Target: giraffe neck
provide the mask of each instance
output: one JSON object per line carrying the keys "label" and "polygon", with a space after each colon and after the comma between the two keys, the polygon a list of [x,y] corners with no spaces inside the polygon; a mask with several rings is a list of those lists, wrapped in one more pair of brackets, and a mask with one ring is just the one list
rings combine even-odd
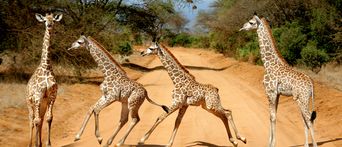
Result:
{"label": "giraffe neck", "polygon": [[87,37],[88,43],[87,48],[89,49],[90,53],[99,67],[103,73],[105,77],[109,77],[110,76],[116,78],[118,78],[124,76],[126,77],[126,73],[125,72],[121,67],[113,58],[107,50],[100,44],[95,40],[89,36],[88,39]]}
{"label": "giraffe neck", "polygon": [[[191,75],[187,69],[185,69],[173,55],[166,47],[162,45],[162,47],[159,47],[158,50],[158,56],[163,65],[166,69],[170,77],[174,84],[181,83],[185,81],[186,81],[185,79],[189,79],[193,80],[195,79],[193,75]],[[188,81],[190,80],[187,80]]]}
{"label": "giraffe neck", "polygon": [[44,68],[46,69],[51,68],[51,64],[50,61],[51,63],[49,56],[50,52],[49,54],[50,40],[50,31],[46,28],[43,40],[43,45],[41,57],[40,67]]}
{"label": "giraffe neck", "polygon": [[274,70],[278,70],[277,69],[273,69],[275,68],[283,66],[287,66],[287,64],[283,57],[281,55],[279,51],[276,47],[276,45],[274,39],[272,35],[272,32],[269,26],[268,25],[267,21],[263,18],[262,20],[261,18],[262,23],[259,26],[257,30],[258,38],[260,49],[261,58],[263,62],[264,68],[265,66],[266,71]]}

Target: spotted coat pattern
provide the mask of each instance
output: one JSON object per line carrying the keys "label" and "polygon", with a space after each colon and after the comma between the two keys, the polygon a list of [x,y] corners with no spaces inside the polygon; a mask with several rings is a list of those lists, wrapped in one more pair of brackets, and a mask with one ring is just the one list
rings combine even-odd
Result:
{"label": "spotted coat pattern", "polygon": [[167,146],[171,146],[172,145],[177,131],[183,116],[188,106],[202,106],[202,108],[213,114],[221,119],[225,125],[230,142],[235,146],[237,146],[237,142],[233,139],[228,125],[228,121],[230,122],[235,132],[237,138],[245,143],[246,143],[246,139],[240,135],[235,126],[232,115],[232,111],[223,108],[221,103],[217,88],[209,84],[202,84],[196,81],[194,76],[190,74],[188,70],[183,66],[165,46],[159,47],[157,43],[156,45],[151,45],[158,48],[151,47],[147,50],[153,50],[157,54],[170,77],[175,87],[172,92],[172,105],[169,107],[170,111],[161,115],[157,120],[153,126],[145,135],[140,141],[141,144],[148,138],[156,127],[169,115],[175,111],[179,109],[179,112],[172,135]]}
{"label": "spotted coat pattern", "polygon": [[[29,80],[27,85],[26,92],[26,100],[29,113],[30,133],[30,137],[29,146],[32,146],[32,142],[33,128],[36,127],[36,133],[35,146],[42,146],[41,141],[41,130],[45,114],[46,116],[46,120],[48,124],[47,146],[51,146],[50,137],[50,132],[51,124],[53,117],[52,113],[53,105],[55,101],[57,95],[57,91],[58,87],[55,79],[49,55],[50,37],[55,18],[52,14],[47,14],[44,18],[41,14],[36,14],[36,17],[39,16],[38,20],[45,23],[45,32],[43,40],[43,45],[40,64],[39,65]],[[57,17],[61,17],[60,15],[56,15]],[[58,18],[60,19],[56,21],[58,21],[62,18]]]}
{"label": "spotted coat pattern", "polygon": [[122,106],[121,118],[119,124],[114,133],[107,142],[106,146],[110,145],[117,134],[121,128],[125,125],[128,120],[128,114],[130,113],[132,118],[132,122],[129,127],[127,132],[117,145],[119,146],[123,144],[128,135],[133,128],[140,120],[138,113],[140,107],[146,98],[150,103],[163,107],[166,107],[157,104],[150,99],[149,98],[146,90],[141,84],[136,82],[128,77],[122,67],[117,63],[106,49],[94,39],[90,37],[81,36],[81,38],[73,44],[82,43],[90,53],[93,58],[98,65],[104,75],[104,81],[100,84],[100,88],[103,94],[99,100],[91,107],[88,112],[80,130],[75,137],[75,141],[79,140],[90,117],[91,113],[94,113],[95,119],[95,134],[100,144],[102,143],[102,138],[100,135],[99,131],[98,116],[101,110],[116,101],[121,102]]}
{"label": "spotted coat pattern", "polygon": [[[313,142],[314,145],[317,146],[314,140],[313,134],[313,120],[315,117],[316,113],[314,110],[313,86],[313,82],[310,77],[300,72],[293,70],[286,62],[279,52],[276,46],[272,33],[271,29],[268,24],[267,20],[264,18],[260,19],[255,15],[249,22],[245,23],[243,28],[239,30],[244,30],[257,29],[258,40],[259,44],[261,57],[265,70],[263,82],[265,89],[265,91],[269,101],[270,118],[270,122],[271,126],[270,129],[269,146],[275,146],[275,127],[277,107],[278,107],[279,95],[289,96],[293,96],[293,98],[297,103],[300,109],[303,118],[305,130],[306,137],[306,141],[305,146],[308,146],[308,129],[310,129]],[[312,114],[309,108],[309,101],[312,97]]]}

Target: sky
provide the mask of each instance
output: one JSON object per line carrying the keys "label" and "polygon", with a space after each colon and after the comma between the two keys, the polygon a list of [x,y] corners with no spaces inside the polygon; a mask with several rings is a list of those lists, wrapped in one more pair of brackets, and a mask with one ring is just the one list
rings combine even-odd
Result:
{"label": "sky", "polygon": [[[199,11],[204,10],[210,10],[210,5],[216,0],[195,0],[195,4],[197,7],[197,9],[193,10],[191,5],[190,4],[186,4],[181,6],[175,6],[176,11],[180,11],[183,15],[184,16],[189,20],[189,22],[186,26],[186,28],[189,28],[189,30],[193,30],[194,26],[196,23],[196,18]],[[131,3],[139,3],[142,1],[138,0],[128,0],[124,2]]]}
{"label": "sky", "polygon": [[194,28],[194,26],[196,23],[196,19],[198,12],[202,10],[206,10],[206,11],[210,10],[210,5],[216,0],[202,0],[196,3],[197,9],[193,10],[191,6],[188,7],[178,8],[175,9],[182,9],[180,10],[185,17],[189,20],[189,23],[185,26],[191,30],[191,28]]}

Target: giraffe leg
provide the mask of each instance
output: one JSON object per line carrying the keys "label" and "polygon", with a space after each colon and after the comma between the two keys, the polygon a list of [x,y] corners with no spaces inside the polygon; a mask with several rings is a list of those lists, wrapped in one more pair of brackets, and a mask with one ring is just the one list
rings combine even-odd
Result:
{"label": "giraffe leg", "polygon": [[55,90],[54,88],[53,94],[52,92],[49,97],[50,101],[48,105],[47,112],[47,116],[46,114],[47,119],[46,120],[48,124],[47,130],[48,134],[47,139],[47,147],[50,147],[51,146],[51,142],[50,138],[51,134],[51,126],[53,118],[53,113],[52,113],[55,97],[56,99],[57,93],[57,86]]}
{"label": "giraffe leg", "polygon": [[[225,111],[224,113],[224,109],[220,108],[216,109],[211,109],[203,108],[205,109],[216,116],[220,118],[225,126],[229,139],[229,141],[234,145],[232,146],[237,147],[238,145],[238,144],[234,139],[232,136],[229,126],[228,121],[228,116],[227,118]],[[202,107],[204,107],[203,105]]]}
{"label": "giraffe leg", "polygon": [[[310,116],[308,104],[302,104],[301,106],[299,101],[297,101],[300,107],[303,120],[304,124],[305,134],[305,143],[304,145],[305,147],[309,147],[309,139],[308,135],[309,129],[311,134],[312,143],[314,147],[317,147],[317,144],[314,138],[314,135],[313,124],[310,120]],[[299,100],[298,98],[297,100]]]}
{"label": "giraffe leg", "polygon": [[99,100],[95,105],[96,106],[93,111],[95,122],[95,135],[97,138],[99,144],[101,144],[103,139],[100,134],[99,129],[99,114],[101,110],[109,105],[115,101],[107,101],[105,97],[106,96],[102,96]]}
{"label": "giraffe leg", "polygon": [[41,147],[42,146],[41,137],[42,122],[41,121],[35,124],[36,130],[36,137],[35,146],[37,147]]}
{"label": "giraffe leg", "polygon": [[109,139],[107,142],[108,143],[104,146],[108,146],[111,145],[113,140],[117,134],[121,129],[127,122],[128,120],[128,116],[129,112],[128,105],[127,103],[122,103],[121,116],[121,118],[118,125],[113,134]]}
{"label": "giraffe leg", "polygon": [[41,141],[40,134],[41,122],[42,124],[41,119],[39,113],[40,108],[39,104],[36,104],[35,107],[34,121],[33,121],[35,128],[36,132],[35,145],[37,147],[37,146],[41,146]]}
{"label": "giraffe leg", "polygon": [[154,124],[148,132],[140,139],[139,144],[144,144],[144,143],[149,137],[156,127],[167,117],[171,114],[178,109],[179,109],[178,105],[171,105],[173,106],[169,107],[170,108],[169,112],[164,112],[159,116]]}
{"label": "giraffe leg", "polygon": [[245,143],[246,145],[247,141],[246,138],[241,136],[236,127],[235,123],[233,119],[232,112],[231,110],[226,110],[226,116],[231,125],[234,130],[235,134],[237,138],[238,139]]}
{"label": "giraffe leg", "polygon": [[269,95],[269,99],[270,103],[269,102],[270,120],[270,130],[269,143],[269,147],[273,147],[275,146],[276,136],[276,116],[278,103],[279,95],[275,94],[277,93],[273,93]]}
{"label": "giraffe leg", "polygon": [[33,125],[33,110],[31,105],[29,104],[28,103],[29,118],[29,122],[30,136],[29,145],[27,146],[31,147],[32,146],[32,142],[33,130],[34,126]]}
{"label": "giraffe leg", "polygon": [[85,117],[81,127],[77,134],[76,135],[74,141],[76,141],[80,140],[81,135],[82,135],[85,128],[89,120],[91,115],[93,112],[95,105],[93,106],[91,106]]}
{"label": "giraffe leg", "polygon": [[304,128],[305,138],[305,142],[304,147],[309,147],[308,142],[308,130],[309,130],[307,125],[304,119],[304,116],[303,118]]}
{"label": "giraffe leg", "polygon": [[177,118],[175,122],[175,124],[172,135],[167,146],[170,146],[168,147],[172,146],[173,143],[177,132],[180,124],[185,113],[188,107],[189,106],[184,106],[180,108],[179,111]]}
{"label": "giraffe leg", "polygon": [[117,146],[122,146],[120,145],[124,144],[125,141],[129,134],[136,125],[140,120],[140,118],[138,112],[140,106],[136,108],[132,108],[130,111],[132,120],[129,126],[127,131],[123,137],[116,145]]}
{"label": "giraffe leg", "polygon": [[94,111],[94,109],[100,105],[102,104],[100,103],[104,103],[105,99],[105,97],[103,96],[92,106],[91,106],[85,117],[81,127],[77,134],[76,135],[74,141],[76,141],[80,140],[81,135],[82,135],[87,124],[90,118]]}
{"label": "giraffe leg", "polygon": [[311,134],[311,136],[313,147],[317,147],[317,144],[314,138],[314,134],[313,123],[309,122],[309,126],[308,124]]}
{"label": "giraffe leg", "polygon": [[50,147],[51,145],[50,135],[51,133],[51,126],[53,118],[53,116],[52,111],[54,102],[52,101],[51,101],[48,107],[47,114],[47,120],[46,120],[48,124],[47,133],[48,131],[47,142],[47,147]]}

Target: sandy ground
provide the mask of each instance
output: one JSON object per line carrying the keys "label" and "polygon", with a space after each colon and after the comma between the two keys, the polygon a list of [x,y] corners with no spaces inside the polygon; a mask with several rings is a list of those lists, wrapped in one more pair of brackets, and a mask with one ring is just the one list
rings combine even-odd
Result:
{"label": "sandy ground", "polygon": [[[172,51],[182,64],[188,67],[191,74],[195,76],[198,82],[212,84],[219,88],[222,103],[225,108],[232,110],[235,123],[241,134],[247,138],[247,145],[239,141],[239,146],[258,147],[268,145],[269,121],[268,104],[262,84],[263,67],[242,63],[213,52],[197,49],[172,48]],[[78,130],[89,107],[102,95],[97,84],[76,84],[70,85],[60,84],[58,95],[54,109],[54,120],[52,126],[52,145],[68,147],[90,147],[99,146],[94,134],[94,120],[91,118],[80,141],[73,142],[74,136]],[[7,102],[10,107],[2,106],[0,112],[0,146],[26,146],[28,142],[29,131],[28,126],[27,112],[23,95],[26,85],[18,84],[0,83],[0,103]],[[342,92],[319,81],[315,81],[315,104],[318,115],[315,126],[317,144],[323,147],[342,147]],[[184,117],[174,142],[174,146],[178,147],[185,146],[231,146],[221,120],[199,107],[189,107]],[[296,146],[303,146],[304,140],[304,128],[297,106],[291,97],[281,97],[277,117],[277,146],[281,147]],[[144,85],[152,99],[158,103],[167,105],[171,105],[171,92],[174,86],[165,70],[156,70],[143,73],[126,68],[128,75]],[[138,141],[150,128],[157,118],[163,111],[159,108],[145,101],[139,112],[141,120],[133,130],[126,140],[126,146],[136,146]],[[114,130],[120,118],[121,103],[114,103],[100,112],[100,131],[105,143]],[[167,144],[172,132],[177,112],[169,116],[158,126],[145,145],[155,147]],[[162,66],[159,59],[153,56],[147,57],[132,56],[131,62],[150,68]],[[126,131],[129,121],[114,140],[113,144],[117,143]],[[43,136],[43,143],[45,146],[45,136]],[[42,134],[46,133],[45,125]]]}

